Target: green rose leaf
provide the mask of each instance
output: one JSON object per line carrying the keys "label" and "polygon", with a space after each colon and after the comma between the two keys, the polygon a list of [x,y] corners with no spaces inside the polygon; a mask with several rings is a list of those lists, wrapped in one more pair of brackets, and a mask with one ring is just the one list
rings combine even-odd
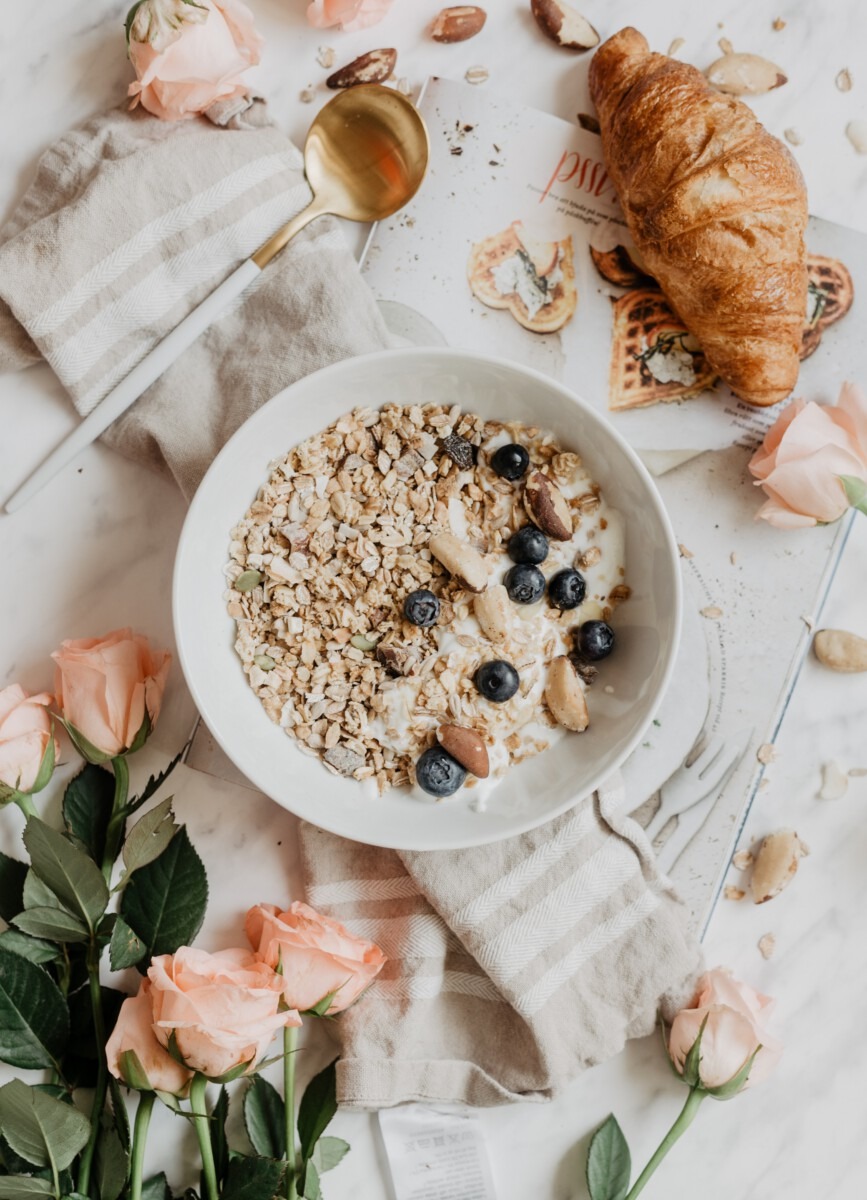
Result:
{"label": "green rose leaf", "polygon": [[48,941],[26,935],[15,929],[9,929],[0,933],[0,948],[13,952],[38,965],[56,961],[61,958],[61,951],[57,946]]}
{"label": "green rose leaf", "polygon": [[24,908],[23,891],[28,869],[26,864],[0,852],[0,918],[8,923]]}
{"label": "green rose leaf", "polygon": [[23,892],[23,902],[25,911],[35,908],[47,907],[65,911],[64,906],[53,892],[38,877],[33,870],[29,869],[25,878]]}
{"label": "green rose leaf", "polygon": [[66,789],[63,800],[62,813],[66,829],[79,840],[95,863],[101,863],[105,850],[106,832],[112,811],[114,794],[114,780],[111,772],[92,764],[86,764],[82,771],[71,780]]}
{"label": "green rose leaf", "polygon": [[229,1097],[227,1088],[222,1086],[211,1116],[210,1127],[211,1142],[218,1184],[222,1184],[226,1178],[229,1165],[229,1146],[226,1131],[226,1124],[229,1112]]}
{"label": "green rose leaf", "polygon": [[52,1183],[47,1180],[26,1175],[0,1176],[0,1200],[31,1200],[38,1197],[51,1197],[55,1195]]}
{"label": "green rose leaf", "polygon": [[225,1186],[221,1194],[221,1200],[262,1200],[266,1197],[274,1196],[280,1186],[285,1167],[285,1163],[262,1157],[237,1157],[232,1159],[229,1165]]}
{"label": "green rose leaf", "polygon": [[[48,973],[19,954],[0,947],[0,1060],[14,1067],[29,1069],[55,1066],[65,1048],[69,1032],[69,1015],[64,997]],[[0,1126],[5,1134],[5,1128],[0,1120]]]}
{"label": "green rose leaf", "polygon": [[183,945],[192,943],[201,926],[207,904],[208,892],[207,877],[201,860],[189,841],[186,829],[182,827],[158,858],[135,872],[123,893],[120,915],[146,946],[145,962],[155,955],[173,952]]}
{"label": "green rose leaf", "polygon": [[303,1193],[304,1200],[321,1200],[322,1193],[318,1171],[312,1160],[305,1163]]}
{"label": "green rose leaf", "polygon": [[336,1059],[310,1081],[301,1100],[298,1117],[298,1131],[302,1156],[305,1162],[311,1158],[314,1147],[337,1111],[336,1090]]}
{"label": "green rose leaf", "polygon": [[107,908],[109,897],[108,888],[98,867],[85,853],[74,846],[60,833],[36,818],[31,818],[24,829],[23,840],[30,855],[32,870],[55,894],[68,909],[83,918],[89,930],[93,931]]}
{"label": "green rose leaf", "polygon": [[172,812],[173,797],[168,797],[141,818],[133,827],[127,837],[122,850],[122,856],[126,871],[125,880],[136,870],[155,860],[163,852],[179,829]]}
{"label": "green rose leaf", "polygon": [[87,1142],[90,1132],[90,1123],[87,1117],[73,1106],[53,1098],[36,1088],[29,1087],[20,1080],[14,1079],[0,1089],[0,1122],[4,1136],[15,1152],[37,1167],[49,1167],[58,1172],[68,1167]]}
{"label": "green rose leaf", "polygon": [[75,916],[60,909],[45,907],[36,907],[27,910],[15,918],[14,924],[18,929],[32,937],[63,943],[85,943],[90,937],[87,926]]}
{"label": "green rose leaf", "polygon": [[322,1136],[317,1143],[312,1158],[320,1174],[324,1173],[335,1168],[350,1150],[350,1144],[341,1138],[330,1136]]}
{"label": "green rose leaf", "polygon": [[863,513],[867,514],[867,482],[855,476],[841,475],[839,478],[843,486],[850,505]]}
{"label": "green rose leaf", "polygon": [[587,1185],[592,1200],[624,1200],[628,1192],[631,1169],[631,1160],[628,1144],[616,1119],[612,1113],[594,1134],[590,1144],[586,1170]]}
{"label": "green rose leaf", "polygon": [[144,943],[122,918],[118,917],[113,929],[109,949],[111,970],[118,971],[134,965],[141,961],[145,954],[147,949]]}
{"label": "green rose leaf", "polygon": [[[83,987],[71,994],[68,1000],[70,1027],[68,1049],[61,1063],[63,1077],[72,1087],[94,1087],[97,1079],[98,1057],[97,1038],[94,1030],[92,1005],[87,987]],[[126,996],[118,990],[103,986],[100,990],[106,1037],[111,1035],[122,1003]]]}
{"label": "green rose leaf", "polygon": [[111,1109],[115,1122],[115,1126],[124,1149],[129,1151],[131,1147],[129,1116],[126,1105],[122,1095],[118,1081],[114,1076],[109,1075],[109,1092],[111,1103]]}
{"label": "green rose leaf", "polygon": [[103,1119],[96,1147],[95,1166],[96,1191],[101,1200],[118,1200],[126,1185],[129,1172],[129,1159],[113,1122]]}
{"label": "green rose leaf", "polygon": [[141,1200],[174,1200],[164,1172],[160,1174],[152,1177],[145,1181],[142,1185],[141,1196]]}
{"label": "green rose leaf", "polygon": [[243,1109],[245,1126],[251,1144],[256,1153],[264,1157],[276,1159],[282,1158],[286,1150],[285,1130],[284,1101],[275,1088],[261,1076],[256,1075],[245,1092]]}

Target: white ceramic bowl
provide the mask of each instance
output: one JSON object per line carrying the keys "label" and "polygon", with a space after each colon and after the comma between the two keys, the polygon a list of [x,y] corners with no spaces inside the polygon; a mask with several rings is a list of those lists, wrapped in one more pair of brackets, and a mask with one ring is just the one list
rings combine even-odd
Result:
{"label": "white ceramic bowl", "polygon": [[[338,363],[297,382],[267,403],[238,430],[214,461],[191,503],[178,548],[173,585],[174,620],[181,665],[201,715],[226,754],[256,787],[296,814],[346,838],[398,849],[437,850],[487,843],[525,831],[565,811],[596,788],[639,744],[661,700],[674,664],[681,620],[681,590],[677,548],[660,496],[636,455],[603,419],[561,385],[535,371],[468,352],[428,348],[383,352]],[[457,403],[487,418],[524,421],[552,430],[564,447],[579,452],[609,503],[626,517],[626,574],[633,593],[616,611],[617,650],[604,667],[604,683],[614,687],[610,694],[599,683],[591,692],[592,725],[584,734],[563,736],[546,752],[521,764],[495,789],[485,812],[473,811],[470,791],[436,804],[414,800],[401,788],[374,799],[355,781],[334,776],[268,719],[246,680],[233,648],[234,628],[223,599],[230,530],[243,515],[268,473],[268,463],[358,404]]]}

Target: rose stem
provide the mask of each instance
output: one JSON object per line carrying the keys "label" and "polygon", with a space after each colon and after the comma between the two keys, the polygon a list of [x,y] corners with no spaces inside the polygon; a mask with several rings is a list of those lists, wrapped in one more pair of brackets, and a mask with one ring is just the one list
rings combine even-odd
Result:
{"label": "rose stem", "polygon": [[202,1073],[195,1073],[190,1090],[190,1104],[200,1149],[207,1200],[218,1200],[216,1170],[210,1134],[209,1121],[205,1101],[208,1080]]}
{"label": "rose stem", "polygon": [[38,813],[34,806],[30,795],[18,792],[13,792],[11,798],[24,815],[26,821],[32,817],[38,818]]}
{"label": "rose stem", "polygon": [[135,1119],[132,1150],[129,1200],[141,1200],[143,1167],[146,1142],[155,1096],[154,1092],[141,1092]]}
{"label": "rose stem", "polygon": [[284,1104],[285,1116],[286,1156],[288,1165],[286,1194],[288,1200],[295,1200],[297,1194],[296,1187],[295,1107],[295,1061],[298,1026],[284,1026],[283,1037]]}
{"label": "rose stem", "polygon": [[93,1105],[91,1113],[91,1134],[83,1152],[79,1169],[77,1190],[84,1195],[88,1195],[91,1169],[98,1136],[100,1129],[100,1118],[104,1109],[107,1090],[107,1068],[105,1052],[106,1039],[102,1005],[99,971],[99,949],[95,937],[92,933],[87,953],[87,966],[90,997],[98,1058],[97,1077]]}
{"label": "rose stem", "polygon": [[700,1088],[691,1088],[683,1109],[627,1195],[625,1200],[634,1200],[639,1194],[664,1158],[677,1141],[686,1131],[695,1117],[699,1107],[707,1092]]}
{"label": "rose stem", "polygon": [[111,760],[115,778],[115,788],[111,815],[107,826],[105,846],[101,868],[106,884],[110,883],[111,872],[122,842],[126,819],[126,804],[129,787],[129,769],[126,757],[122,755]]}

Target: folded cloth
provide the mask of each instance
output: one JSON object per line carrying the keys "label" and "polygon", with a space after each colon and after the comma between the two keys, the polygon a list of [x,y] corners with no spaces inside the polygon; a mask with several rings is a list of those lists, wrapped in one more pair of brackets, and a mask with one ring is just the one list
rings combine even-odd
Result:
{"label": "folded cloth", "polygon": [[617,1053],[628,1038],[651,1033],[660,1007],[668,1018],[693,995],[701,956],[682,905],[656,867],[652,850],[640,826],[623,812],[623,783],[618,776],[570,812],[526,834],[485,846],[450,852],[395,852],[347,842],[306,823],[301,828],[302,861],[310,904],[381,946],[390,960],[359,1005],[342,1014],[338,1028],[344,1048],[336,1070],[339,1101],[355,1107],[385,1107],[405,1101],[458,1101],[478,1106],[551,1098],[581,1071]]}
{"label": "folded cloth", "polygon": [[[298,149],[265,117],[265,104],[218,106],[206,119],[167,123],[139,110],[113,109],[61,137],[40,159],[35,179],[0,235],[0,370],[24,367],[45,358],[68,390],[78,412],[85,416],[169,331],[311,198]],[[320,218],[295,238],[248,289],[104,435],[106,441],[124,454],[171,473],[189,498],[221,445],[253,411],[291,382],[331,362],[394,344],[333,218]]]}
{"label": "folded cloth", "polygon": [[[700,951],[687,930],[686,914],[658,873],[641,829],[618,812],[621,795],[613,786],[550,824],[512,840],[458,852],[401,854],[352,843],[306,825],[301,831],[310,902],[381,945],[391,960],[363,1003],[336,1025],[345,1044],[337,1082],[342,1103],[375,1107],[415,1099],[491,1104],[550,1096],[578,1071],[618,1051],[626,1038],[651,1031],[659,1003],[678,1005],[691,991]],[[43,156],[33,184],[0,236],[0,370],[46,359],[67,387],[79,412],[86,413],[189,311],[309,198],[299,153],[254,107],[243,111],[224,107],[207,120],[165,124],[141,110],[108,112],[65,136]],[[214,325],[108,431],[105,439],[124,453],[171,473],[189,496],[221,445],[258,406],[293,380],[336,359],[389,346],[390,336],[333,221],[321,219],[299,236]]]}

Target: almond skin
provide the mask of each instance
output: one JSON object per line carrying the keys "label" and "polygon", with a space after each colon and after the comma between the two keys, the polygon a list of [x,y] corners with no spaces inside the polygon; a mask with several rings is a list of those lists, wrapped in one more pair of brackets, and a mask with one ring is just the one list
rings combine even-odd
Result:
{"label": "almond skin", "polygon": [[487,778],[490,770],[487,747],[479,734],[473,729],[451,724],[439,726],[437,737],[443,748],[469,772],[478,778]]}
{"label": "almond skin", "polygon": [[441,533],[431,538],[428,544],[431,554],[456,578],[469,590],[478,593],[483,592],[487,586],[488,572],[482,556],[472,547],[449,533]]}
{"label": "almond skin", "polygon": [[343,89],[363,84],[380,83],[388,79],[394,71],[397,60],[397,51],[393,48],[383,48],[367,52],[333,73],[326,80],[326,85],[331,89]]}
{"label": "almond skin", "polygon": [[813,648],[816,658],[824,665],[838,672],[851,673],[867,671],[867,640],[851,632],[833,629],[821,629],[814,635]]}
{"label": "almond skin", "polygon": [[706,78],[719,91],[736,96],[762,94],[781,86],[787,82],[787,77],[780,68],[768,60],[752,54],[728,53],[710,65],[705,72]]}
{"label": "almond skin", "polygon": [[754,902],[758,904],[764,903],[776,897],[791,881],[797,872],[799,859],[804,852],[797,834],[792,830],[782,830],[765,837],[756,856],[751,882],[751,886]]}
{"label": "almond skin", "polygon": [[599,44],[600,39],[598,33],[580,13],[562,0],[531,0],[531,11],[541,31],[551,40],[563,48],[578,51],[585,51]]}
{"label": "almond skin", "polygon": [[485,25],[487,14],[481,7],[472,5],[462,5],[445,8],[437,15],[432,24],[430,32],[433,39],[439,43],[450,44],[465,41],[477,35]]}
{"label": "almond skin", "polygon": [[572,521],[571,512],[565,499],[555,483],[540,471],[535,471],[527,480],[524,491],[524,506],[531,520],[550,538],[563,541],[569,540],[572,535]]}
{"label": "almond skin", "polygon": [[583,689],[574,665],[567,656],[559,656],[550,663],[545,693],[545,700],[552,714],[559,724],[574,732],[583,732],[589,726],[589,715]]}

